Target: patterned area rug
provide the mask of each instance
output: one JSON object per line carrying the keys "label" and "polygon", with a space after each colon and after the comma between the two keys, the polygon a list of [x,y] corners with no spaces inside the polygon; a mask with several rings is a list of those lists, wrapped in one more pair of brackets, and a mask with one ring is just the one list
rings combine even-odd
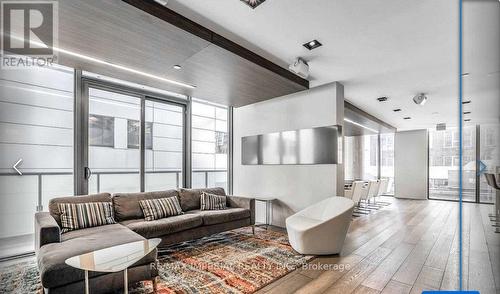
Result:
{"label": "patterned area rug", "polygon": [[[230,231],[164,248],[159,250],[159,267],[160,277],[158,287],[158,293],[164,294],[169,293],[251,293],[267,285],[311,260],[314,256],[304,256],[297,253],[290,247],[286,233],[256,229],[256,235],[252,235],[251,228],[244,228]],[[0,270],[0,293],[40,293],[41,287],[35,261],[11,266]],[[152,285],[150,281],[145,281],[133,287],[130,292],[136,294],[152,293]]]}

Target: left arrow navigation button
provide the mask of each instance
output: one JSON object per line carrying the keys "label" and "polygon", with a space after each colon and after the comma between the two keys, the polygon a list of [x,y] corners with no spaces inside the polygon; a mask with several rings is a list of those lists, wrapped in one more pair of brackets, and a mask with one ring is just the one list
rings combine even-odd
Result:
{"label": "left arrow navigation button", "polygon": [[18,168],[18,166],[22,163],[23,159],[21,158],[11,167],[20,175],[22,175],[22,173]]}

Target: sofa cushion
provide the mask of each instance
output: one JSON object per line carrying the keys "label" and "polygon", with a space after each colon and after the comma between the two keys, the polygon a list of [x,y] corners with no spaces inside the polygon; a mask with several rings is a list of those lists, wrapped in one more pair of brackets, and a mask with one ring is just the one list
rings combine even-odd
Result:
{"label": "sofa cushion", "polygon": [[128,228],[146,238],[151,238],[160,237],[169,234],[201,226],[203,222],[201,216],[193,214],[184,214],[182,215],[174,216],[151,221],[147,221],[143,219],[132,220],[128,220],[120,223]]}
{"label": "sofa cushion", "polygon": [[226,195],[223,188],[215,188],[193,189],[187,189],[181,188],[179,191],[179,195],[181,207],[183,211],[196,210],[200,209],[200,201],[201,193],[205,192],[208,193],[222,196]]}
{"label": "sofa cushion", "polygon": [[192,214],[201,216],[203,220],[203,225],[210,225],[224,223],[247,218],[250,218],[250,210],[242,208],[230,208],[223,210],[196,210],[186,211],[186,215]]}
{"label": "sofa cushion", "polygon": [[[38,266],[42,283],[45,288],[52,288],[79,281],[84,280],[84,271],[72,267],[66,264],[65,260],[71,257],[97,250],[126,243],[145,240],[142,236],[119,224],[112,224],[103,226],[71,231],[62,235],[62,242],[46,244],[40,248],[37,256]],[[156,249],[149,254],[134,265],[135,266],[149,264],[156,260]],[[89,272],[89,277],[99,276],[106,273]]]}
{"label": "sofa cushion", "polygon": [[114,208],[115,216],[115,220],[119,222],[127,220],[136,219],[143,219],[144,215],[139,203],[140,200],[155,199],[165,198],[172,197],[178,197],[178,193],[177,190],[168,190],[164,191],[151,192],[137,193],[118,193],[114,194],[112,199]]}
{"label": "sofa cushion", "polygon": [[179,201],[177,197],[169,197],[167,198],[140,200],[139,203],[143,212],[146,221],[150,221],[183,214],[182,210],[180,206]]}
{"label": "sofa cushion", "polygon": [[205,193],[207,192],[202,192],[200,199],[200,210],[222,210],[227,208],[227,200],[226,196],[222,196],[213,194]]}
{"label": "sofa cushion", "polygon": [[112,202],[110,193],[101,193],[99,194],[87,195],[73,196],[54,198],[49,201],[49,211],[52,216],[55,219],[59,226],[61,226],[61,221],[60,217],[61,213],[59,206],[60,203],[79,203],[102,202]]}
{"label": "sofa cushion", "polygon": [[90,203],[59,203],[59,209],[61,213],[60,217],[61,221],[62,233],[65,233],[69,231],[111,224],[115,224],[112,203],[108,202],[92,202]]}

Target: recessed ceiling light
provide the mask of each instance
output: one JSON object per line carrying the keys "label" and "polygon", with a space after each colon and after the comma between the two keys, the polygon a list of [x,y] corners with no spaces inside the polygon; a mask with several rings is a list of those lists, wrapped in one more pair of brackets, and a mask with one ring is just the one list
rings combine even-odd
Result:
{"label": "recessed ceiling light", "polygon": [[465,122],[467,122],[471,121],[471,119],[464,119]]}
{"label": "recessed ceiling light", "polygon": [[467,72],[465,73],[463,73],[462,76],[465,77],[469,76],[471,74]]}
{"label": "recessed ceiling light", "polygon": [[464,115],[472,113],[469,111],[465,111],[467,112],[463,112]]}
{"label": "recessed ceiling light", "polygon": [[173,68],[177,70],[178,70],[182,69],[182,66],[178,65],[174,65]]}
{"label": "recessed ceiling light", "polygon": [[302,45],[309,50],[312,50],[321,46],[323,45],[319,42],[319,41],[315,39],[315,40],[310,41]]}
{"label": "recessed ceiling light", "polygon": [[468,101],[463,101],[462,104],[467,104],[471,103],[471,100],[466,100]]}
{"label": "recessed ceiling light", "polygon": [[411,117],[404,117],[405,120],[407,120],[411,119]]}
{"label": "recessed ceiling light", "polygon": [[399,109],[394,109],[393,111],[395,112],[399,112],[403,110],[401,109],[397,108]]}
{"label": "recessed ceiling light", "polygon": [[380,102],[384,102],[388,100],[388,97],[380,97],[376,99]]}

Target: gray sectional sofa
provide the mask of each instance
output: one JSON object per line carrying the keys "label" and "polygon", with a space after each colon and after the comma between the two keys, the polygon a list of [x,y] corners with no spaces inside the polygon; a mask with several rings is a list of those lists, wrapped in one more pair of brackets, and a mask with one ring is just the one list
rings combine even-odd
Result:
{"label": "gray sectional sofa", "polygon": [[[70,257],[116,245],[152,238],[162,238],[161,246],[182,242],[237,228],[254,225],[255,221],[255,199],[233,196],[227,196],[227,209],[223,210],[205,211],[200,211],[200,194],[204,192],[220,195],[226,195],[223,188],[210,188],[208,189],[186,189],[139,193],[118,193],[111,196],[108,192],[94,195],[65,197],[52,199],[49,204],[49,212],[40,212],[35,214],[35,236],[37,259],[41,281],[46,293],[83,293],[84,287],[84,272],[66,265],[65,260]],[[77,230],[61,234],[59,203],[85,203],[87,202],[109,202],[113,204],[116,224]],[[152,221],[145,221],[139,204],[139,200],[168,197],[178,197],[184,214]],[[89,281],[91,293],[108,293],[123,288],[123,273],[107,273],[89,272]],[[154,280],[158,274],[156,267],[157,250],[155,250],[128,269],[129,284],[144,280]]]}

